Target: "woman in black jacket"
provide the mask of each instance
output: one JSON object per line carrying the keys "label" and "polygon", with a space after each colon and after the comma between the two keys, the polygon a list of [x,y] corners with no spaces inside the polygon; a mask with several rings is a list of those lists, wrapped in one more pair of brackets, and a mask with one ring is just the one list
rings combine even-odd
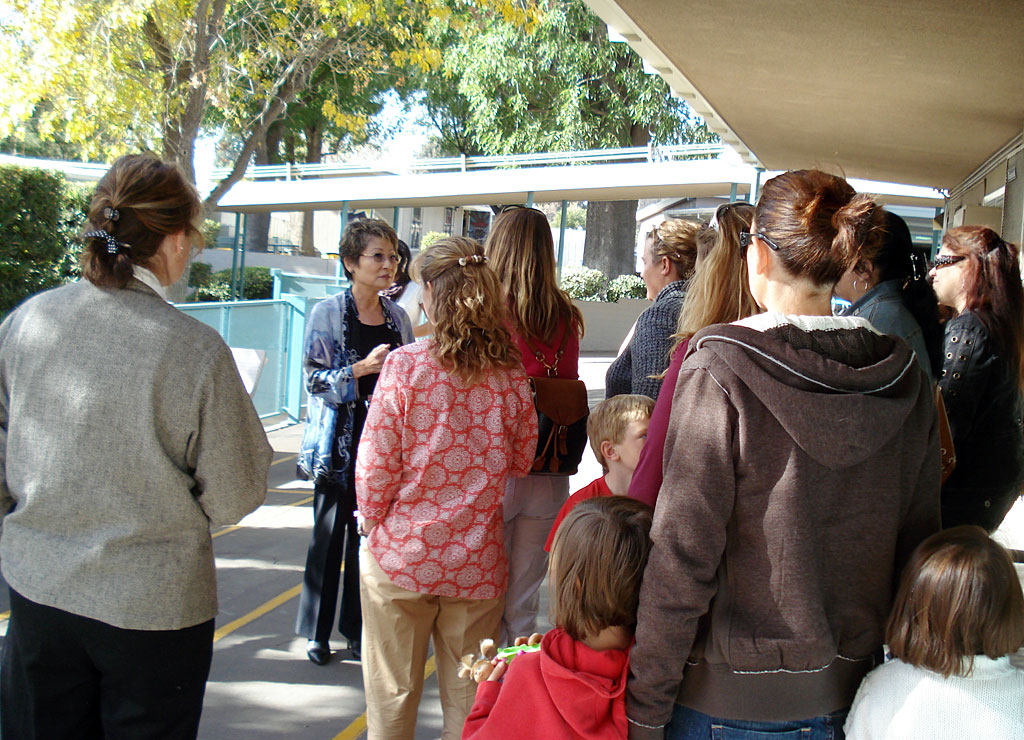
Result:
{"label": "woman in black jacket", "polygon": [[930,271],[938,301],[958,312],[946,325],[943,369],[939,381],[953,436],[957,461],[955,469],[942,488],[943,527],[974,523],[991,532],[997,528],[1019,494],[1024,473],[1024,434],[1022,430],[1022,390],[1024,386],[1024,293],[1018,261],[1018,248],[987,227],[969,226],[949,230]]}

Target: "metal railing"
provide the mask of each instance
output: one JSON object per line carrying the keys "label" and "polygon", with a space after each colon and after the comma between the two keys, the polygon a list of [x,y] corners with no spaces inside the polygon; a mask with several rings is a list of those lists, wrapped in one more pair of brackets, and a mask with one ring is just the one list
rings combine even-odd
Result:
{"label": "metal railing", "polygon": [[302,345],[308,301],[301,298],[285,296],[281,299],[226,302],[207,302],[176,304],[176,307],[217,331],[230,347],[260,350],[266,353],[266,361],[252,395],[252,400],[262,420],[285,413],[294,421],[300,421],[304,396],[302,381]]}
{"label": "metal railing", "polygon": [[[725,151],[723,144],[683,144],[678,145],[636,147],[560,152],[483,156],[465,156],[411,160],[402,170],[412,173],[420,173],[565,165],[655,162],[718,157]],[[285,180],[379,174],[397,174],[396,170],[377,163],[361,163],[249,165],[243,177],[250,180],[271,179]],[[212,179],[222,179],[230,171],[226,168],[218,168],[211,172]]]}

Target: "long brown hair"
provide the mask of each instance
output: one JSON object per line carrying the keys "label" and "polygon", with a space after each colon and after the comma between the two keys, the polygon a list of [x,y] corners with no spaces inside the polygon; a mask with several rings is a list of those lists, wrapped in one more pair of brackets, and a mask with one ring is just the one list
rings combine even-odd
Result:
{"label": "long brown hair", "polygon": [[487,264],[480,243],[465,237],[451,237],[440,240],[418,255],[413,264],[413,274],[422,285],[429,283],[432,297],[431,315],[435,332],[430,340],[430,351],[445,370],[468,383],[476,382],[492,368],[515,368],[521,363],[521,357],[505,324],[507,314],[502,300],[503,294],[497,277]]}
{"label": "long brown hair", "polygon": [[83,276],[96,286],[107,288],[124,288],[132,277],[134,264],[145,266],[154,256],[166,236],[187,230],[194,242],[201,242],[201,234],[198,228],[202,213],[202,205],[196,190],[177,165],[163,162],[153,153],[120,156],[98,183],[91,200],[88,217],[92,230],[103,230],[121,247],[113,252],[108,249],[108,240],[98,236],[88,237],[81,258]]}
{"label": "long brown hair", "polygon": [[583,336],[584,324],[581,312],[557,285],[553,240],[546,216],[537,209],[516,207],[504,211],[496,217],[485,243],[484,250],[503,287],[514,327],[524,337],[546,342],[553,338],[562,319],[569,318],[572,330]]}
{"label": "long brown hair", "polygon": [[673,350],[704,327],[718,323],[728,323],[758,313],[758,308],[749,288],[745,256],[740,244],[739,232],[749,230],[755,208],[747,203],[735,202],[720,206],[716,211],[717,235],[715,245],[704,260],[691,282],[678,319]]}
{"label": "long brown hair", "polygon": [[777,254],[786,270],[792,275],[807,278],[817,286],[834,285],[866,249],[875,250],[886,230],[881,206],[866,195],[858,194],[845,179],[817,170],[799,170],[784,173],[769,180],[764,186],[755,210],[755,227],[779,247]]}
{"label": "long brown hair", "polygon": [[942,242],[952,253],[968,258],[963,262],[964,288],[966,302],[965,309],[973,311],[983,323],[998,345],[1004,357],[1013,364],[1018,386],[1024,389],[1024,291],[1022,287],[1017,245],[1004,241],[994,230],[981,226],[966,226],[949,229]]}
{"label": "long brown hair", "polygon": [[918,546],[905,569],[886,629],[886,641],[893,655],[906,663],[928,669],[947,677],[969,673],[974,656],[982,654],[994,659],[1015,652],[1024,646],[1024,593],[1009,554],[980,527],[965,524],[933,534]]}

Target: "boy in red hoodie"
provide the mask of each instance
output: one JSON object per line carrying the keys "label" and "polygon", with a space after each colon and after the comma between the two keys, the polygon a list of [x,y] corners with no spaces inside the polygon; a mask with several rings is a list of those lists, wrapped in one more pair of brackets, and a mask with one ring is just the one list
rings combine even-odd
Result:
{"label": "boy in red hoodie", "polygon": [[569,513],[555,535],[549,566],[551,618],[556,627],[543,636],[539,651],[521,653],[508,662],[498,657],[481,676],[474,704],[464,726],[462,740],[522,740],[526,738],[556,738],[560,740],[624,740],[627,736],[624,695],[641,581],[650,546],[651,507],[628,497],[614,496],[584,500]]}

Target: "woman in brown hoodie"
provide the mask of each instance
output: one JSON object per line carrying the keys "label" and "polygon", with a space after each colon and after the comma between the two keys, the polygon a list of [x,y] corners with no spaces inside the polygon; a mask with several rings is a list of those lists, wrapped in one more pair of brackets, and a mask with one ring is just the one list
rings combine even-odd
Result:
{"label": "woman in brown hoodie", "polygon": [[713,325],[694,335],[679,376],[666,443],[664,477],[652,529],[653,547],[644,580],[626,704],[631,738],[712,738],[712,726],[730,728],[729,738],[762,737],[764,732],[795,732],[802,738],[841,738],[844,719],[861,679],[875,665],[900,566],[918,543],[939,527],[939,449],[936,413],[928,381],[904,340],[879,334],[861,317],[831,317],[830,297],[835,283],[864,247],[882,235],[882,208],[840,178],[817,171],[786,172],[765,184],[749,233],[743,233],[751,292],[764,313],[726,325]]}

